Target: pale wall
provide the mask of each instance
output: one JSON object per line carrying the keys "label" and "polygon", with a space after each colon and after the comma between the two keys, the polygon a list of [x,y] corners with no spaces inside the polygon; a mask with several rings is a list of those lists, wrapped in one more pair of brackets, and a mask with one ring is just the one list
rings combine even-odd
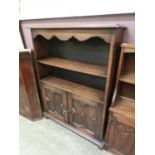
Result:
{"label": "pale wall", "polygon": [[20,18],[23,19],[45,18],[63,17],[76,16],[100,15],[113,14],[126,13],[130,13],[135,12],[135,1],[133,0],[128,1],[120,0],[75,0],[77,1],[73,0],[20,0]]}
{"label": "pale wall", "polygon": [[[97,20],[101,20],[104,23],[112,23],[116,24],[116,23],[127,27],[127,28],[124,34],[123,42],[129,42],[134,43],[135,41],[135,16],[133,12],[135,12],[134,4],[132,1],[128,1],[120,0],[114,1],[110,0],[106,1],[100,0],[96,0],[92,1],[88,0],[80,0],[76,1],[72,0],[58,0],[54,1],[50,0],[20,0],[20,19],[38,19],[42,18],[42,19],[46,18],[67,17],[73,17],[72,19],[73,22],[78,20],[79,19],[75,18],[73,18],[79,16],[102,15],[94,18]],[[70,22],[71,20],[69,19],[65,19],[66,22]],[[22,46],[21,41],[19,36],[20,44],[20,49]]]}

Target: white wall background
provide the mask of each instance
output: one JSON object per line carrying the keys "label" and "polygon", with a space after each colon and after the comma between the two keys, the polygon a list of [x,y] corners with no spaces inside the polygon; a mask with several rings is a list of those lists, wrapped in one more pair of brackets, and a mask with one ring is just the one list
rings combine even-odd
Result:
{"label": "white wall background", "polygon": [[24,46],[19,32],[18,35],[18,40],[19,44],[18,45],[19,49],[24,49]]}
{"label": "white wall background", "polygon": [[20,19],[25,19],[44,18],[63,17],[74,16],[78,16],[97,15],[114,14],[123,13],[131,13],[135,12],[135,5],[134,0],[124,1],[126,0],[75,0],[77,1],[73,0],[20,0]]}
{"label": "white wall background", "polygon": [[[19,3],[19,18],[22,19],[31,19],[46,18],[65,17],[84,16],[97,15],[118,14],[127,13],[131,13],[135,12],[135,1],[133,0],[126,1],[122,0],[72,0],[20,0]],[[122,22],[126,23],[130,23],[126,25],[124,25],[128,27],[128,25],[132,28],[131,35],[128,31],[128,35],[132,36],[128,38],[132,38],[130,39],[126,39],[127,41],[134,42],[134,33],[133,29],[134,25],[133,22],[133,20],[129,20],[125,19],[127,20]],[[23,47],[22,42],[20,36],[19,37],[19,48],[22,49]],[[120,17],[119,16],[115,18],[119,19]],[[131,26],[129,25],[133,25],[133,26]]]}

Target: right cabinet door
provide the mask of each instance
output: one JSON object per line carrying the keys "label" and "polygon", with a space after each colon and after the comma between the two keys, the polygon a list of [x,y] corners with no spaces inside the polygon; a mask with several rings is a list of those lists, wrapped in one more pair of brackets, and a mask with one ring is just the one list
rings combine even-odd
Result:
{"label": "right cabinet door", "polygon": [[95,138],[99,140],[102,140],[102,127],[101,118],[103,111],[103,103],[102,105],[96,102],[85,99],[77,95],[72,94],[68,94],[69,110],[69,120],[70,124],[81,132],[91,137]]}

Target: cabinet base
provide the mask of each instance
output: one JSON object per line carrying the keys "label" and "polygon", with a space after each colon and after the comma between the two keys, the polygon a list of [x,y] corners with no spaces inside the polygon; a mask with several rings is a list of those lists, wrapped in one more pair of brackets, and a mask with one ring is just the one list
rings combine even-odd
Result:
{"label": "cabinet base", "polygon": [[101,142],[92,137],[89,136],[85,134],[80,132],[80,131],[70,125],[63,122],[55,118],[46,112],[43,112],[44,116],[47,118],[49,118],[57,123],[70,130],[82,137],[96,145],[100,150],[102,150],[104,146],[104,142],[103,141]]}
{"label": "cabinet base", "polygon": [[42,120],[43,117],[34,118],[30,116],[25,115],[21,113],[19,113],[19,115],[33,122]]}
{"label": "cabinet base", "polygon": [[105,144],[103,148],[107,151],[112,153],[116,155],[126,155],[122,153],[115,149],[111,147],[107,144]]}

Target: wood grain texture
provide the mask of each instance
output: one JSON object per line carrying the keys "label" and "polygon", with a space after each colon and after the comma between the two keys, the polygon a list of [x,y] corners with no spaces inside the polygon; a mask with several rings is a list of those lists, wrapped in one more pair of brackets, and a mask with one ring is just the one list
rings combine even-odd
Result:
{"label": "wood grain texture", "polygon": [[133,52],[135,49],[135,45],[132,43],[122,43],[121,46],[122,48],[131,49],[132,49]]}
{"label": "wood grain texture", "polygon": [[[29,48],[28,47],[33,49],[33,43],[31,37],[32,39],[31,29],[52,29],[64,28],[77,29],[77,28],[84,29],[88,29],[92,28],[99,29],[111,28],[111,31],[118,29],[125,29],[125,25],[123,28],[122,24],[120,25],[116,24],[117,22],[116,16],[114,20],[109,22],[109,16],[91,16],[89,17],[76,17],[68,18],[59,18],[41,19],[35,20],[37,19],[31,20],[21,20],[20,23],[21,27],[21,31],[23,35],[25,44],[27,48]],[[123,14],[123,20],[126,21],[126,15],[124,16]],[[128,14],[127,17],[128,19]]]}
{"label": "wood grain texture", "polygon": [[135,84],[135,73],[133,71],[129,71],[129,72],[124,73],[121,75],[119,80],[125,82],[132,84]]}
{"label": "wood grain texture", "polygon": [[46,57],[50,56],[50,45],[49,41],[47,41],[42,37],[38,37],[34,39],[33,38],[33,42],[35,50],[36,59],[46,58]]}
{"label": "wood grain texture", "polygon": [[56,88],[47,86],[46,85],[42,83],[41,85],[42,89],[42,93],[44,105],[44,111],[46,111],[47,112],[61,121],[68,123],[68,113],[67,109],[68,109],[67,101],[67,97],[66,92],[61,90],[61,89]]}
{"label": "wood grain texture", "polygon": [[105,145],[107,150],[108,150],[114,153],[114,154],[123,155],[134,155],[135,153],[135,129],[133,127],[126,125],[125,124],[118,121],[116,117],[111,114],[109,118],[108,126],[107,130],[106,139],[106,143]]}
{"label": "wood grain texture", "polygon": [[24,78],[23,78],[21,70],[19,72],[19,113],[24,116],[30,118],[32,117],[32,113],[29,103],[28,96],[26,91],[26,87],[24,82]]}
{"label": "wood grain texture", "polygon": [[117,115],[119,120],[122,121],[124,122],[122,123],[129,125],[133,127],[135,126],[135,102],[134,100],[130,100],[126,98],[118,97],[117,98],[115,102],[115,106],[111,107],[110,109],[111,113],[112,111],[114,116],[115,114]]}
{"label": "wood grain texture", "polygon": [[106,77],[107,71],[107,66],[104,66],[104,67],[96,65],[83,63],[78,61],[74,61],[61,58],[51,57],[49,57],[44,59],[38,60],[39,63],[44,64],[51,66],[57,67],[73,71],[75,71],[88,74],[93,75],[99,76],[102,77]]}
{"label": "wood grain texture", "polygon": [[90,38],[98,36],[97,37],[103,38],[102,39],[109,43],[111,40],[111,34],[109,34],[109,31],[105,29],[104,30],[102,29],[89,29],[91,30],[87,29],[34,29],[32,32],[33,38],[36,38],[36,36],[40,35],[44,37],[49,40],[50,39],[53,37],[56,37],[60,39],[61,40],[66,41],[73,37],[80,41],[84,41]]}
{"label": "wood grain texture", "polygon": [[[122,46],[120,58],[119,63],[117,77],[116,81],[115,92],[113,98],[112,106],[116,105],[115,104],[115,100],[117,99],[117,95],[120,96],[128,97],[130,99],[134,99],[135,97],[135,56],[134,47],[133,45],[131,46],[125,43],[125,45],[123,42]],[[123,52],[126,51],[128,48],[132,50],[134,52],[129,53]]]}
{"label": "wood grain texture", "polygon": [[124,80],[124,82],[129,82],[127,83],[135,84],[135,53],[125,53],[123,49],[123,61],[121,69],[120,77],[119,78],[120,80]]}
{"label": "wood grain texture", "polygon": [[86,133],[93,137],[95,134],[95,128],[97,124],[96,120],[97,114],[97,105],[96,103],[88,104],[92,102],[88,100],[84,100],[75,95],[69,95],[69,108],[71,109],[70,114],[69,116],[71,125],[72,125],[76,128],[81,128],[79,129],[84,131],[82,132],[88,132]]}
{"label": "wood grain texture", "polygon": [[131,48],[124,48],[124,53],[135,53],[135,49]]}
{"label": "wood grain texture", "polygon": [[47,85],[55,87],[68,92],[78,95],[82,96],[84,99],[88,99],[94,101],[104,104],[104,91],[99,90],[85,86],[80,84],[65,80],[52,76],[49,77],[41,80],[41,82]]}
{"label": "wood grain texture", "polygon": [[108,127],[106,131],[106,137],[105,139],[107,148],[116,154],[129,155],[134,155],[135,141],[135,137],[134,133],[135,129],[135,76],[135,58],[133,45],[123,44],[122,43],[121,55],[120,55],[118,71],[117,76],[115,89],[112,102],[112,106],[110,108],[110,113],[109,118]]}
{"label": "wood grain texture", "polygon": [[32,120],[42,119],[42,113],[41,109],[40,100],[38,94],[37,86],[36,81],[36,79],[34,71],[34,67],[33,63],[32,52],[29,50],[25,50],[25,53],[22,49],[22,52],[19,53],[19,65],[20,75],[19,80],[20,78],[19,85],[19,108],[19,113],[24,116]]}
{"label": "wood grain texture", "polygon": [[[71,109],[70,112],[69,117],[70,123],[71,125],[85,133],[91,137],[98,139],[100,141],[102,141],[102,138],[99,137],[102,137],[102,131],[98,130],[96,130],[102,128],[101,124],[100,123],[100,119],[102,115],[104,106],[100,114],[99,110],[100,106],[98,105],[103,105],[93,101],[91,101],[87,99],[83,99],[83,97],[77,95],[69,94],[68,98],[69,104],[69,109]],[[101,132],[98,132],[99,131]]]}

